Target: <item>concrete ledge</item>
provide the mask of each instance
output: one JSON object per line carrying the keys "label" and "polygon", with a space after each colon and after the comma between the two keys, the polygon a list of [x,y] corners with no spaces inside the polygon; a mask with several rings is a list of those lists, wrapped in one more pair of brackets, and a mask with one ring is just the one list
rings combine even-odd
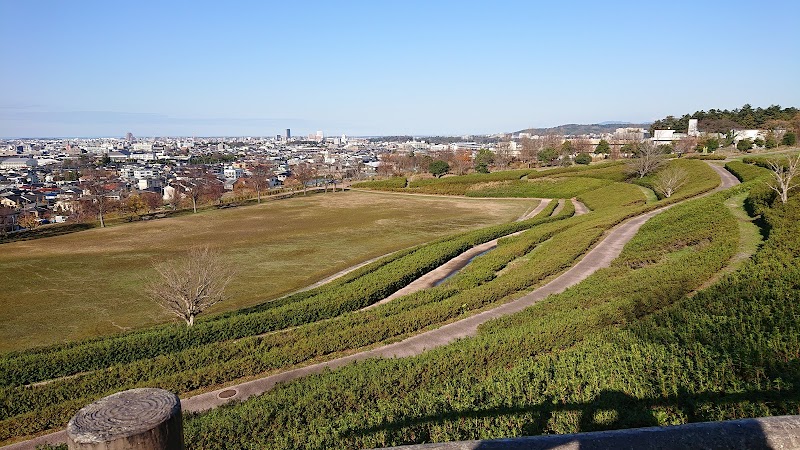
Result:
{"label": "concrete ledge", "polygon": [[500,449],[523,450],[535,450],[556,449],[563,450],[639,449],[678,450],[689,449],[718,450],[729,449],[769,450],[778,449],[800,449],[800,416],[778,416],[765,418],[736,420],[720,422],[708,422],[665,427],[655,427],[560,435],[550,435],[479,441],[466,441],[393,447],[394,449],[415,450],[491,450]]}

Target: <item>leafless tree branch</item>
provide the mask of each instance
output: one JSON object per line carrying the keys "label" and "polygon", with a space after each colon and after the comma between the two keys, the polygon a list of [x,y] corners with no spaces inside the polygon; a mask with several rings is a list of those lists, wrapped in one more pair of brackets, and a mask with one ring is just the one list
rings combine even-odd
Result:
{"label": "leafless tree branch", "polygon": [[224,300],[224,293],[233,276],[234,272],[222,259],[219,253],[206,247],[191,249],[186,256],[175,261],[162,263],[154,266],[161,278],[147,285],[146,292],[149,297],[170,313],[184,320],[189,327],[193,325],[195,317],[212,306]]}
{"label": "leafless tree branch", "polygon": [[660,193],[666,198],[670,197],[681,187],[688,181],[688,173],[683,169],[676,167],[667,167],[656,175],[654,182],[654,187],[656,191]]}
{"label": "leafless tree branch", "polygon": [[790,190],[798,186],[793,180],[800,169],[800,154],[790,157],[784,162],[772,160],[768,161],[771,169],[773,178],[768,186],[777,193],[784,204],[788,201],[788,194]]}

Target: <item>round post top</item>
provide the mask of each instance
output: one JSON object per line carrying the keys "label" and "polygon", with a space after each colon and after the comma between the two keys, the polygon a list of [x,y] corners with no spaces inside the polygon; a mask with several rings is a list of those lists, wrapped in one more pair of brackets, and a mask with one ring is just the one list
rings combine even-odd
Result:
{"label": "round post top", "polygon": [[76,443],[91,443],[104,442],[132,436],[153,429],[181,412],[180,400],[177,395],[166,390],[154,388],[136,388],[107,396],[88,405],[78,411],[69,422],[67,428],[68,436]]}

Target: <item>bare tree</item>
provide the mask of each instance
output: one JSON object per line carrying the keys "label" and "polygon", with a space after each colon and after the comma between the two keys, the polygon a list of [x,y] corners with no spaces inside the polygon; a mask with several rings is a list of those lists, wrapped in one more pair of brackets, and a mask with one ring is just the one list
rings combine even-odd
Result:
{"label": "bare tree", "polygon": [[224,292],[233,277],[233,271],[225,263],[217,252],[206,247],[200,248],[191,248],[186,256],[174,261],[154,265],[161,278],[147,285],[146,292],[149,297],[170,313],[184,320],[190,328],[194,323],[195,317],[212,306],[224,300]]}
{"label": "bare tree", "polygon": [[257,202],[261,204],[261,191],[269,187],[269,181],[273,174],[270,166],[262,163],[254,164],[250,169],[250,175],[246,180],[246,184],[254,189],[257,195]]}
{"label": "bare tree", "polygon": [[197,205],[204,200],[216,201],[223,195],[224,188],[221,182],[213,175],[206,172],[204,168],[195,168],[190,170],[188,179],[180,181],[177,186],[181,194],[191,199],[194,213],[197,213]]}
{"label": "bare tree", "polygon": [[18,212],[13,208],[9,207],[0,205],[0,236],[5,236],[9,232],[15,230],[17,224]]}
{"label": "bare tree", "polygon": [[691,136],[685,137],[676,141],[673,141],[673,146],[676,153],[680,155],[687,154],[692,152],[696,149],[698,142],[698,138]]}
{"label": "bare tree", "polygon": [[665,198],[669,198],[688,181],[688,173],[684,170],[678,167],[670,166],[658,172],[654,180],[654,187],[656,191],[662,194]]}
{"label": "bare tree", "polygon": [[520,143],[521,147],[519,156],[521,161],[529,168],[538,160],[538,154],[542,147],[540,141],[529,138],[521,138]]}
{"label": "bare tree", "polygon": [[768,186],[777,193],[784,204],[788,201],[788,192],[799,185],[793,183],[793,178],[797,175],[800,168],[800,154],[793,157],[789,157],[785,162],[772,160],[768,161],[772,171],[773,178]]}
{"label": "bare tree", "polygon": [[103,170],[88,170],[82,179],[85,186],[90,195],[92,201],[92,205],[99,218],[101,227],[105,227],[104,217],[107,212],[112,209],[115,204],[108,196],[111,192],[111,188],[110,179],[112,175],[110,172]]}
{"label": "bare tree", "polygon": [[590,153],[594,151],[594,147],[589,139],[584,137],[580,137],[571,140],[571,145],[572,149],[576,154],[585,153]]}
{"label": "bare tree", "polygon": [[660,149],[648,141],[647,141],[640,144],[637,150],[636,157],[627,163],[631,172],[641,178],[656,171],[665,161],[665,156]]}
{"label": "bare tree", "polygon": [[306,195],[307,183],[311,180],[316,176],[316,170],[309,164],[304,162],[299,164],[292,170],[294,178],[302,185],[303,189],[304,195]]}
{"label": "bare tree", "polygon": [[470,151],[463,149],[456,151],[453,161],[453,167],[457,175],[464,175],[470,166],[471,167],[473,164],[472,155]]}
{"label": "bare tree", "polygon": [[140,196],[146,205],[149,212],[153,212],[163,205],[163,200],[162,196],[154,192],[143,192]]}
{"label": "bare tree", "polygon": [[512,158],[511,155],[511,141],[502,141],[497,144],[494,154],[494,162],[496,167],[500,170],[505,170]]}

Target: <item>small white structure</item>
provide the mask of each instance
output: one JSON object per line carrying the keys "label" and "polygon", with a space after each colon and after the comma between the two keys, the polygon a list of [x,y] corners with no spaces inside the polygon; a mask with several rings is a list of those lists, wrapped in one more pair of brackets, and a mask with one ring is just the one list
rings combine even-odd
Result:
{"label": "small white structure", "polygon": [[244,173],[243,169],[232,166],[224,167],[223,174],[226,179],[232,180],[236,180],[242,177]]}
{"label": "small white structure", "polygon": [[734,133],[734,144],[738,144],[739,141],[746,139],[752,141],[759,137],[764,137],[762,130],[756,130],[753,129],[749,130],[736,130]]}
{"label": "small white structure", "polygon": [[137,186],[139,190],[150,190],[154,188],[160,188],[164,185],[161,180],[156,178],[145,178],[137,180]]}

